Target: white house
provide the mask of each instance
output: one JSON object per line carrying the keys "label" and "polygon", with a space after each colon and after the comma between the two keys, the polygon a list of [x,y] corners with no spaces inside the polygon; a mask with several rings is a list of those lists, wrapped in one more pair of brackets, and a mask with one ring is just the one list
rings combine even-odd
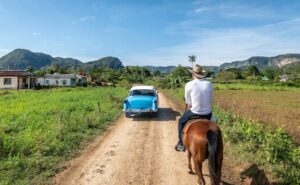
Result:
{"label": "white house", "polygon": [[19,70],[3,70],[5,71],[0,71],[0,89],[29,89],[34,87],[36,83],[36,79],[33,74],[27,71]]}
{"label": "white house", "polygon": [[58,86],[69,87],[73,87],[79,85],[85,85],[87,81],[86,78],[86,77],[80,75],[72,74],[63,74],[56,73],[52,74],[47,74],[42,77],[39,77],[37,81],[37,84],[43,86]]}
{"label": "white house", "polygon": [[287,82],[289,79],[288,75],[284,74],[285,75],[280,75],[280,82]]}

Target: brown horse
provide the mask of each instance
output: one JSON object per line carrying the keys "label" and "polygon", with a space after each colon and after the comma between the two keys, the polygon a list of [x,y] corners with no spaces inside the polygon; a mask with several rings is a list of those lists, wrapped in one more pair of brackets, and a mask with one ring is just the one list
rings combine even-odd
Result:
{"label": "brown horse", "polygon": [[216,123],[214,123],[209,120],[200,119],[196,119],[188,122],[184,128],[183,133],[183,142],[186,147],[188,156],[188,167],[191,173],[193,173],[191,162],[191,158],[193,158],[194,166],[198,179],[200,185],[205,185],[205,181],[203,177],[202,170],[202,164],[205,159],[208,159],[208,164],[210,176],[210,180],[212,185],[219,185],[221,180],[221,170],[223,158],[223,146],[222,135],[220,130]]}

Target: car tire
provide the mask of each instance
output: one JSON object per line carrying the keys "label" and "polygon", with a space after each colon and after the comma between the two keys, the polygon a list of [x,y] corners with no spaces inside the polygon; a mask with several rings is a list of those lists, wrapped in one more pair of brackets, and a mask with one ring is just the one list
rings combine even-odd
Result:
{"label": "car tire", "polygon": [[130,114],[131,115],[129,112],[125,112],[125,114],[126,118],[130,118]]}
{"label": "car tire", "polygon": [[158,117],[158,112],[152,112],[151,115],[153,117]]}

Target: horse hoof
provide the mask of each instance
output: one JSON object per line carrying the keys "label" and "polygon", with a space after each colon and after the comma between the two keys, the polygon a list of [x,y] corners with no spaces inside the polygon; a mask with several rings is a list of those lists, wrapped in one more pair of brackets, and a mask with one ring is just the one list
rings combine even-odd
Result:
{"label": "horse hoof", "polygon": [[188,173],[194,175],[196,173],[191,170],[189,171],[188,172]]}

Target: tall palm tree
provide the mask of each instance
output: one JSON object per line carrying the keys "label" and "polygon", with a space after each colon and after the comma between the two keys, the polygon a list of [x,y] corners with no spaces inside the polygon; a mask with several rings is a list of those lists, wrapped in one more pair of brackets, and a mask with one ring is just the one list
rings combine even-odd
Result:
{"label": "tall palm tree", "polygon": [[252,65],[249,67],[249,71],[251,75],[252,74],[255,79],[256,75],[260,74],[259,73],[259,71],[257,67],[258,66]]}
{"label": "tall palm tree", "polygon": [[193,68],[193,64],[194,64],[196,60],[196,56],[195,55],[191,55],[190,57],[189,55],[189,61],[192,65],[192,69]]}

